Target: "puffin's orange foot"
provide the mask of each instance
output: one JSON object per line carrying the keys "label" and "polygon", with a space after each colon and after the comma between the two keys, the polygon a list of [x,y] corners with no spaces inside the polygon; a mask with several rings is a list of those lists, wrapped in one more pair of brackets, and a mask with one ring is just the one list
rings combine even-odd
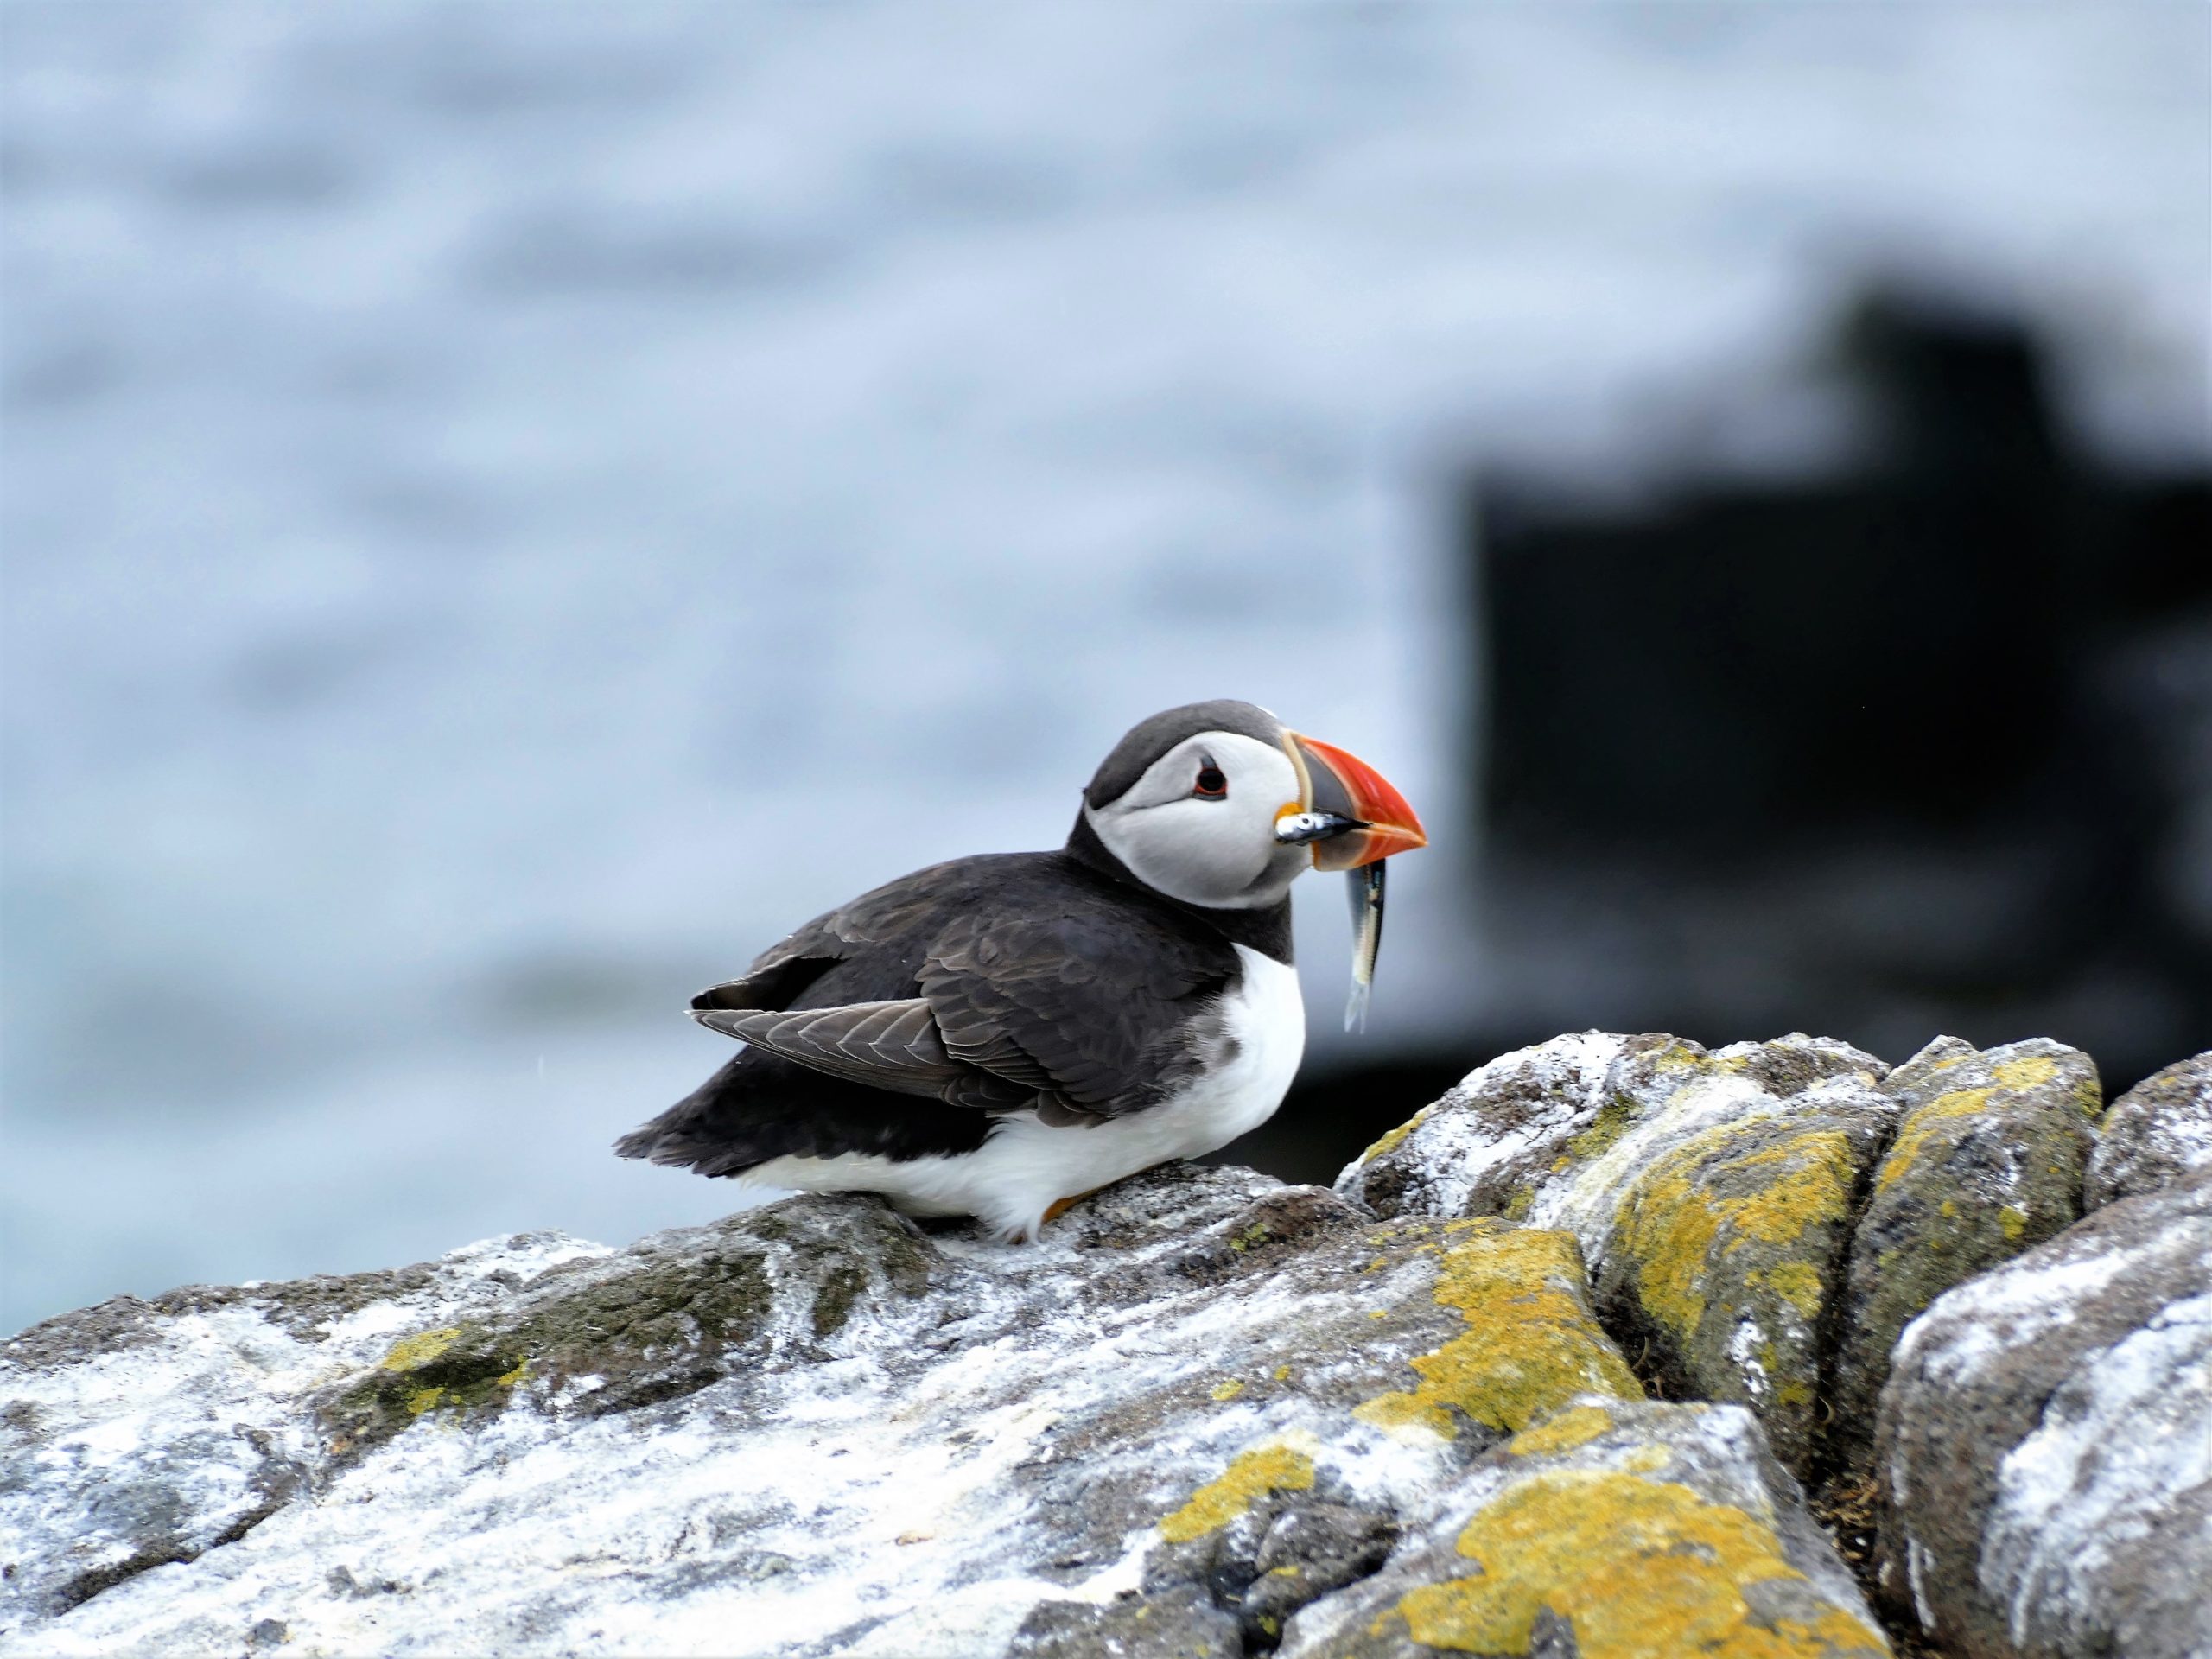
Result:
{"label": "puffin's orange foot", "polygon": [[1056,1220],[1081,1200],[1105,1189],[1102,1187],[1063,1198],[1048,1205],[1043,1214],[1042,1224]]}

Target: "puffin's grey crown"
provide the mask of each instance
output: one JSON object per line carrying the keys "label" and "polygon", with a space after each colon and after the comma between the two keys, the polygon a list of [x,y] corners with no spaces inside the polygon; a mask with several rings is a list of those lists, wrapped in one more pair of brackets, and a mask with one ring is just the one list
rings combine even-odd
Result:
{"label": "puffin's grey crown", "polygon": [[1108,755],[1084,791],[1084,801],[1095,810],[1120,798],[1154,762],[1183,741],[1203,732],[1219,731],[1242,734],[1271,745],[1281,745],[1283,731],[1281,721],[1262,708],[1241,700],[1222,699],[1187,704],[1150,716],[1131,729]]}

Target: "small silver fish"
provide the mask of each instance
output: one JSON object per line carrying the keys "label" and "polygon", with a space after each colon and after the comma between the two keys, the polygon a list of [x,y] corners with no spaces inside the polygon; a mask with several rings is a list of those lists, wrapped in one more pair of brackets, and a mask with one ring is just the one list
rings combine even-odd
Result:
{"label": "small silver fish", "polygon": [[1386,860],[1379,859],[1347,872],[1348,891],[1354,934],[1352,982],[1344,1019],[1344,1030],[1363,1032],[1384,918]]}
{"label": "small silver fish", "polygon": [[1369,827],[1361,821],[1328,811],[1309,810],[1294,813],[1285,812],[1276,822],[1274,832],[1276,842],[1285,844],[1307,844]]}

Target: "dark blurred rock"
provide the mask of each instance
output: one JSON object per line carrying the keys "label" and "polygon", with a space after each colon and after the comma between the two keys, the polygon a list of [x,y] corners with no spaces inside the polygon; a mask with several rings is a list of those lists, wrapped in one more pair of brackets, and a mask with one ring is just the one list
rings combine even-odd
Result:
{"label": "dark blurred rock", "polygon": [[1857,411],[1860,442],[1824,475],[1753,480],[1681,475],[1626,503],[1613,481],[1485,475],[1470,488],[1465,540],[1484,724],[1471,735],[1484,954],[1500,986],[1491,1022],[1541,1031],[1596,1020],[1618,1030],[1828,1029],[1882,1048],[1951,1027],[1999,1039],[2063,1024],[2125,1085],[2212,1028],[2212,927],[2184,891],[2186,826],[2212,781],[2192,759],[2212,721],[2201,691],[2140,668],[2145,647],[2212,652],[2212,477],[2120,474],[2069,438],[2041,341],[2011,321],[1885,291],[1847,318],[1831,359]]}

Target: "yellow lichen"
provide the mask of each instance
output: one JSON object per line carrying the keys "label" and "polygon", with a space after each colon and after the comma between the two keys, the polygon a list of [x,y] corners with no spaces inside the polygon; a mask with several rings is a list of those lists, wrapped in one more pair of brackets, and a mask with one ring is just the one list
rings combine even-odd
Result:
{"label": "yellow lichen", "polygon": [[[1751,1243],[1782,1244],[1794,1242],[1816,1224],[1840,1222],[1847,1213],[1853,1176],[1847,1138],[1839,1130],[1818,1130],[1800,1134],[1775,1147],[1713,1162],[1740,1131],[1738,1125],[1723,1124],[1690,1138],[1662,1157],[1623,1198],[1616,1219],[1622,1240],[1637,1265],[1639,1296],[1645,1309],[1685,1339],[1695,1332],[1705,1313],[1707,1272],[1716,1250],[1725,1255]],[[1742,1196],[1725,1197],[1705,1189],[1709,1164],[1713,1172],[1775,1172]]]}
{"label": "yellow lichen", "polygon": [[1776,1169],[1780,1173],[1752,1194],[1726,1201],[1734,1234],[1726,1249],[1732,1252],[1750,1239],[1766,1243],[1787,1243],[1802,1236],[1808,1227],[1818,1222],[1842,1219],[1847,1210],[1853,1172],[1848,1140],[1841,1131],[1822,1130],[1796,1135],[1781,1145],[1736,1159],[1721,1166],[1729,1170]]}
{"label": "yellow lichen", "polygon": [[1673,1460],[1671,1450],[1663,1444],[1649,1443],[1633,1448],[1621,1461],[1619,1467],[1624,1471],[1643,1473],[1652,1472],[1667,1467]]}
{"label": "yellow lichen", "polygon": [[1491,1217],[1455,1224],[1451,1230],[1463,1236],[1440,1254],[1433,1300],[1459,1312],[1468,1330],[1440,1348],[1408,1362],[1421,1380],[1414,1390],[1387,1392],[1355,1408],[1356,1418],[1392,1431],[1414,1426],[1448,1439],[1457,1432],[1452,1409],[1491,1427],[1518,1432],[1532,1420],[1580,1393],[1599,1393],[1631,1400],[1643,1395],[1633,1376],[1573,1289],[1581,1280],[1580,1259],[1571,1234],[1504,1227]]}
{"label": "yellow lichen", "polygon": [[1357,1161],[1360,1163],[1369,1163],[1394,1151],[1412,1134],[1426,1122],[1434,1109],[1433,1105],[1422,1109],[1408,1120],[1387,1132],[1367,1147]]}
{"label": "yellow lichen", "polygon": [[2058,1073],[2058,1062],[2049,1056],[2031,1056],[2003,1063],[1992,1069],[1991,1075],[1998,1086],[2016,1090],[2029,1088],[2048,1082]]}
{"label": "yellow lichen", "polygon": [[[1840,1609],[1827,1608],[1811,1619],[1758,1623],[1743,1593],[1754,1583],[1805,1580],[1788,1560],[1772,1529],[1741,1510],[1709,1502],[1688,1486],[1609,1471],[1557,1471],[1532,1474],[1512,1484],[1474,1516],[1458,1540],[1459,1553],[1480,1563],[1481,1575],[1416,1588],[1396,1604],[1414,1642],[1437,1648],[1483,1654],[1526,1653],[1538,1614],[1547,1609],[1571,1624],[1577,1652],[1586,1659],[1668,1659],[1694,1653],[1708,1659],[1821,1659],[1840,1653],[1886,1651],[1882,1637]],[[1375,1622],[1380,1636],[1392,1615]]]}
{"label": "yellow lichen", "polygon": [[1600,1406],[1581,1406],[1567,1408],[1534,1427],[1524,1429],[1508,1444],[1507,1451],[1515,1456],[1528,1456],[1570,1451],[1600,1437],[1615,1427],[1613,1416]]}
{"label": "yellow lichen", "polygon": [[404,1406],[410,1414],[418,1416],[435,1408],[441,1402],[445,1393],[443,1387],[433,1386],[412,1391],[405,1397]]}
{"label": "yellow lichen", "polygon": [[1809,1263],[1802,1262],[1783,1262],[1764,1272],[1746,1275],[1751,1283],[1764,1283],[1784,1298],[1804,1318],[1809,1321],[1818,1317],[1825,1293],[1819,1271]]}
{"label": "yellow lichen", "polygon": [[461,1327],[448,1327],[412,1335],[394,1344],[380,1363],[382,1369],[391,1370],[404,1370],[433,1360],[447,1351],[461,1334]]}
{"label": "yellow lichen", "polygon": [[[1567,1142],[1570,1157],[1587,1161],[1601,1156],[1620,1140],[1635,1123],[1638,1109],[1635,1097],[1624,1093],[1616,1093],[1600,1108],[1591,1125]],[[1565,1166],[1571,1160],[1563,1156],[1554,1166],[1555,1171]]]}
{"label": "yellow lichen", "polygon": [[1930,1139],[1944,1126],[1971,1116],[1983,1109],[1995,1089],[1987,1087],[1950,1091],[1937,1096],[1908,1116],[1877,1175],[1877,1189],[1886,1190],[1917,1162]]}
{"label": "yellow lichen", "polygon": [[1273,1374],[1274,1380],[1280,1382],[1287,1381],[1291,1375],[1291,1368],[1287,1363],[1276,1368]]}
{"label": "yellow lichen", "polygon": [[1224,1402],[1233,1400],[1243,1392],[1244,1385],[1242,1381],[1231,1378],[1217,1384],[1211,1390],[1211,1397],[1215,1402]]}
{"label": "yellow lichen", "polygon": [[2024,1233],[2028,1220],[2027,1212],[2020,1206],[2008,1205],[2001,1207],[1999,1211],[1999,1224],[2005,1236],[2009,1241],[2017,1242]]}
{"label": "yellow lichen", "polygon": [[1516,1222],[1525,1219],[1532,1205],[1534,1195],[1533,1190],[1525,1187],[1517,1189],[1508,1197],[1503,1207],[1503,1213],[1506,1218]]}
{"label": "yellow lichen", "polygon": [[1314,1466],[1308,1453],[1290,1444],[1278,1444],[1239,1454],[1220,1477],[1199,1488],[1182,1507],[1160,1522],[1160,1534],[1168,1542],[1184,1543],[1216,1530],[1243,1513],[1255,1499],[1275,1491],[1311,1489],[1314,1483]]}

